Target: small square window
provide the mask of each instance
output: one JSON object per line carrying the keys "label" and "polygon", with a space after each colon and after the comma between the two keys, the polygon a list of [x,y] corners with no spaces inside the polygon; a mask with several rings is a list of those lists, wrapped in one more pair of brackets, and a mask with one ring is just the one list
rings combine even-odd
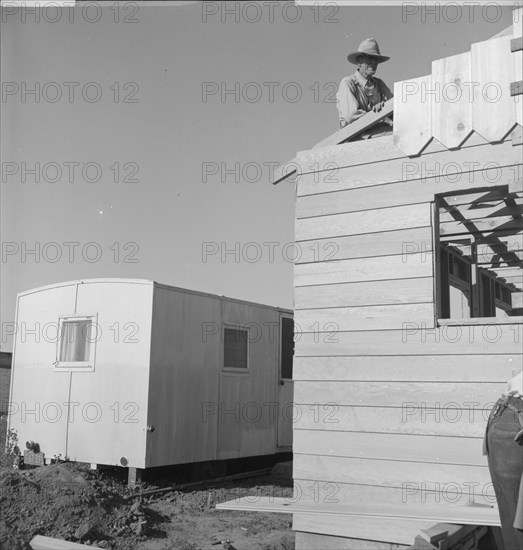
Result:
{"label": "small square window", "polygon": [[248,370],[248,330],[244,329],[235,329],[226,327],[224,330],[224,369],[236,369]]}
{"label": "small square window", "polygon": [[83,316],[81,317],[73,317],[61,318],[59,321],[59,337],[58,342],[56,367],[59,369],[64,369],[94,370],[94,354],[97,335],[95,318]]}

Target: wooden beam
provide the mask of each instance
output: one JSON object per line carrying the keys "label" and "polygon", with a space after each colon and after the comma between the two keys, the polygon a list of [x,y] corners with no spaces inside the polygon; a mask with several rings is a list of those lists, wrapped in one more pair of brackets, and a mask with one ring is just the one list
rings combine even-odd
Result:
{"label": "wooden beam", "polygon": [[313,149],[335,145],[337,145],[356,138],[359,135],[387,117],[393,114],[394,107],[393,98],[392,98],[386,102],[382,110],[378,112],[369,112],[353,122],[344,127],[325,139],[313,146]]}
{"label": "wooden beam", "polygon": [[299,164],[299,162],[296,157],[290,161],[277,167],[274,172],[272,180],[272,184],[275,185],[287,178],[297,173]]}
{"label": "wooden beam", "polygon": [[[363,132],[380,122],[393,113],[393,99],[389,99],[385,104],[382,110],[377,113],[372,111],[367,113],[357,120],[331,135],[315,145],[311,149],[316,149],[341,144],[355,138]],[[300,165],[300,162],[296,156],[290,161],[276,168],[272,180],[273,186],[296,173]]]}

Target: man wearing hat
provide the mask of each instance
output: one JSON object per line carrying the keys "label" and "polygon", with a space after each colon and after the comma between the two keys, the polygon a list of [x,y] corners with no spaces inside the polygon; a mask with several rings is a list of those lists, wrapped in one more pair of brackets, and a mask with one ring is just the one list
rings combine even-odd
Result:
{"label": "man wearing hat", "polygon": [[361,42],[356,52],[349,53],[347,57],[349,62],[358,66],[355,73],[342,79],[337,94],[337,106],[339,113],[341,129],[370,111],[380,112],[385,102],[393,96],[390,90],[382,80],[374,76],[376,72],[378,64],[386,61],[391,58],[381,55],[378,44],[374,38],[367,38]]}

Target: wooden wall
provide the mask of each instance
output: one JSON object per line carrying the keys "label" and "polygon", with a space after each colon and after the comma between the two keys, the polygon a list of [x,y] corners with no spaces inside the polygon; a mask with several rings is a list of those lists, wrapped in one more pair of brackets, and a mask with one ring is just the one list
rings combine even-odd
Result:
{"label": "wooden wall", "polygon": [[[482,454],[482,440],[488,412],[521,363],[522,325],[437,327],[435,307],[433,202],[435,193],[504,185],[521,192],[521,150],[509,140],[492,145],[474,133],[459,150],[451,151],[434,140],[420,157],[407,158],[390,136],[304,152],[298,156],[304,172],[297,182],[296,240],[303,254],[295,267],[295,318],[296,322],[294,460],[295,497],[305,502],[351,504],[360,502],[402,506],[406,504],[454,506],[459,521],[459,508],[474,503],[493,506],[494,500],[486,459]],[[410,545],[421,529],[435,523],[306,514],[294,514],[294,529],[298,531],[297,548],[319,547],[318,534],[325,534],[324,545],[339,537],[336,548],[361,548],[364,540]],[[307,171],[306,166],[320,166],[320,171]]]}

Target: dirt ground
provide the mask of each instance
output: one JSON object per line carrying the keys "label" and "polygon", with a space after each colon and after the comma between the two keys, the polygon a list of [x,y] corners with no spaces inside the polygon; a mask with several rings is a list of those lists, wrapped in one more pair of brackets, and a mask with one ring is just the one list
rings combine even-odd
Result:
{"label": "dirt ground", "polygon": [[[119,468],[94,471],[83,465],[64,462],[30,469],[15,469],[10,465],[11,457],[4,457],[0,469],[0,550],[29,550],[29,541],[37,534],[118,550],[207,550],[223,548],[218,542],[229,539],[236,550],[294,550],[294,535],[291,531],[291,515],[215,510],[215,504],[244,496],[261,496],[292,497],[292,481],[285,479],[267,476],[209,484],[142,498],[129,498],[135,491],[127,487],[125,471]],[[157,477],[141,484],[142,491],[173,485],[172,479]],[[5,434],[5,418],[0,423],[0,448],[3,454]]]}

